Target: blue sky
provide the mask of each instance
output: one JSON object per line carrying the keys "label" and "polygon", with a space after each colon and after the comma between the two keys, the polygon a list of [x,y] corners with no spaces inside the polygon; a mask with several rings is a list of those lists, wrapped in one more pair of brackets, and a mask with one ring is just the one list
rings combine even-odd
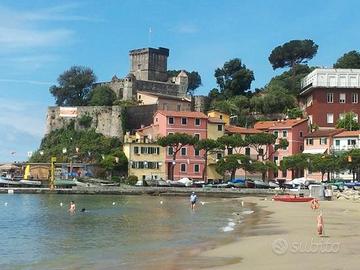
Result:
{"label": "blue sky", "polygon": [[[169,69],[179,69],[196,70],[202,75],[203,85],[196,93],[205,94],[216,85],[213,75],[215,69],[231,58],[238,57],[256,74],[251,88],[262,87],[275,75],[284,70],[273,71],[267,59],[272,49],[276,46],[293,39],[313,39],[319,46],[318,54],[309,64],[329,67],[342,55],[350,50],[359,50],[360,41],[358,12],[360,5],[359,1],[320,1],[312,0],[294,1],[266,0],[238,1],[232,0],[216,1],[192,0],[170,1],[109,0],[97,1],[48,1],[42,0],[24,1],[0,0],[0,161],[25,160],[28,151],[37,149],[43,136],[47,106],[55,104],[47,88],[56,82],[58,75],[73,65],[91,66],[100,81],[110,80],[114,74],[120,77],[126,75],[129,69],[128,51],[135,48],[164,46],[170,48]],[[149,28],[153,30],[149,40]]]}

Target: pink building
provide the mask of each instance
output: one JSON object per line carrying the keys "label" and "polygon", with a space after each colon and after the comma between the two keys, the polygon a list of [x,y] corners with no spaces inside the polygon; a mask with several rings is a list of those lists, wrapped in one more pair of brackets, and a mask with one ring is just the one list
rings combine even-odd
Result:
{"label": "pink building", "polygon": [[[304,149],[303,153],[312,154],[330,154],[331,149],[333,146],[333,140],[334,142],[333,136],[342,132],[342,129],[322,129],[309,133],[304,136]],[[305,177],[311,180],[321,181],[322,177],[320,172],[312,172],[305,169]],[[323,179],[324,181],[328,180],[326,174]]]}
{"label": "pink building", "polygon": [[[152,139],[156,140],[156,138],[176,133],[185,133],[192,136],[196,136],[200,139],[207,139],[207,116],[200,112],[176,111],[166,111],[158,110],[154,116],[154,121],[152,125],[139,130],[146,136]],[[196,151],[193,146],[184,146],[177,155],[176,162],[174,169],[174,179],[171,180],[178,180],[184,177],[195,179],[201,179],[204,166],[204,161],[202,157],[203,153],[200,151]],[[170,180],[170,170],[173,162],[172,155],[172,149],[168,147],[165,158],[166,174]]]}
{"label": "pink building", "polygon": [[[285,119],[287,120],[269,121],[260,121],[255,124],[253,128],[266,132],[273,133],[278,138],[277,143],[280,138],[286,139],[290,145],[285,149],[277,149],[275,152],[275,148],[272,146],[268,149],[269,159],[272,160],[279,166],[283,158],[289,156],[293,155],[297,153],[301,153],[304,149],[304,137],[308,132],[308,124],[307,119]],[[298,171],[292,172],[291,170],[283,171],[279,170],[278,172],[273,172],[269,177],[274,179],[283,180],[289,181],[297,177],[304,177],[304,171]]]}

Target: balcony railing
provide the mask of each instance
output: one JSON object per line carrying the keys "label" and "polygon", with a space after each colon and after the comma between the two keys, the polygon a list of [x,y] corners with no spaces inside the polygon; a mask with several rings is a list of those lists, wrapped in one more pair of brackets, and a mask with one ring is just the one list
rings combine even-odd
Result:
{"label": "balcony railing", "polygon": [[341,152],[348,151],[355,149],[360,149],[360,146],[358,145],[348,145],[344,146],[341,146],[343,147],[337,146],[333,146],[331,147],[331,151],[337,152]]}

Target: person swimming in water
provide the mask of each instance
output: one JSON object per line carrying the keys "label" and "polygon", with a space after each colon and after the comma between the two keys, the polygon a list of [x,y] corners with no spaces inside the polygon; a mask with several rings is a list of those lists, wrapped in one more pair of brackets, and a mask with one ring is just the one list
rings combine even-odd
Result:
{"label": "person swimming in water", "polygon": [[75,213],[76,209],[76,205],[75,205],[74,201],[71,201],[69,206],[69,210],[67,210],[71,213]]}
{"label": "person swimming in water", "polygon": [[192,194],[190,196],[191,209],[194,210],[195,208],[196,203],[197,199],[197,194],[196,196],[195,192],[192,192]]}

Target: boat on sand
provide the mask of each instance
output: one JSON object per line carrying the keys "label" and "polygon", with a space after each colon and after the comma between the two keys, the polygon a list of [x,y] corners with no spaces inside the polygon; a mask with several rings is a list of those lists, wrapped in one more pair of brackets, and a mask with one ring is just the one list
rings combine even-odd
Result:
{"label": "boat on sand", "polygon": [[308,202],[313,200],[315,198],[309,197],[302,197],[294,195],[275,195],[273,198],[273,200],[277,201],[288,202]]}

